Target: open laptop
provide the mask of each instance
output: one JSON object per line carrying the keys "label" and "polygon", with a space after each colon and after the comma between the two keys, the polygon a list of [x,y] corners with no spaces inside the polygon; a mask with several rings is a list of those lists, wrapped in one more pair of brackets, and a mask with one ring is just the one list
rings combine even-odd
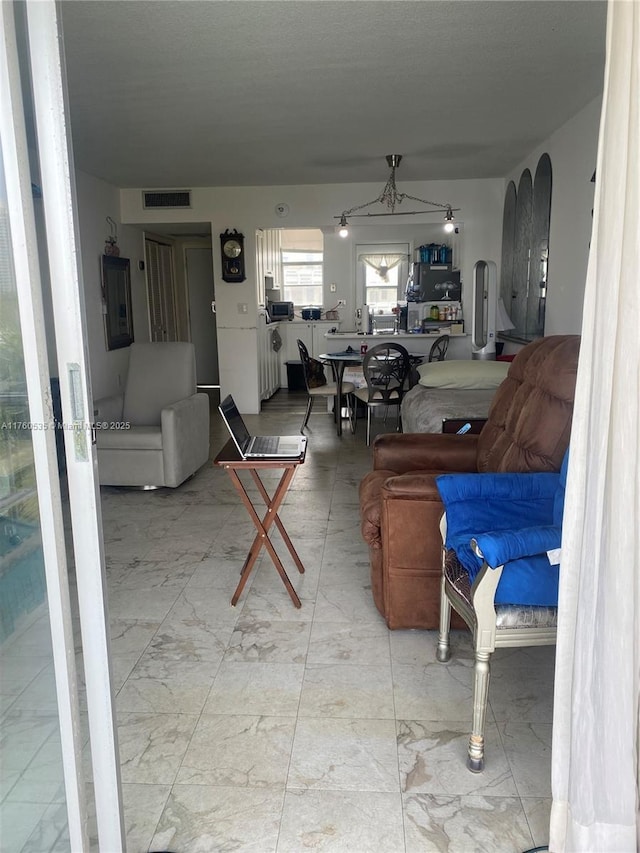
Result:
{"label": "open laptop", "polygon": [[288,436],[251,436],[243,420],[231,395],[228,395],[219,406],[219,410],[236,446],[243,459],[263,458],[282,458],[291,459],[303,456],[306,449],[307,437],[298,435]]}

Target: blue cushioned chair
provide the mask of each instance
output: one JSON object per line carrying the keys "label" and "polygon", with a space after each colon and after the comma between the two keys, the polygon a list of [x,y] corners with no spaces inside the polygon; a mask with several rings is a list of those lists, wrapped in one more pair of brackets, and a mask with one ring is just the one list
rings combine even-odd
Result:
{"label": "blue cushioned chair", "polygon": [[440,630],[437,658],[442,663],[450,659],[449,638],[451,607],[460,614],[472,632],[475,657],[473,697],[473,720],[467,763],[470,770],[480,773],[484,766],[484,733],[490,673],[490,656],[495,648],[555,644],[556,634],[561,528],[568,457],[567,451],[560,473],[494,474],[453,474],[437,476],[437,484],[445,509],[441,524],[444,545],[441,596]]}

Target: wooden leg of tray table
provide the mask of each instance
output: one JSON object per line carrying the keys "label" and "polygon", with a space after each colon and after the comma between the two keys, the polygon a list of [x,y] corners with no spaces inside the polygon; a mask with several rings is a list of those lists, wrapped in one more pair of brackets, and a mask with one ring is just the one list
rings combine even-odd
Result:
{"label": "wooden leg of tray table", "polygon": [[[276,510],[273,519],[298,569],[299,573],[303,574],[305,570],[301,560],[296,551]],[[272,504],[271,500],[257,471],[252,468],[251,473],[265,503],[268,507]],[[286,494],[288,487],[287,483],[284,494]],[[278,503],[278,507],[281,501],[281,499]]]}
{"label": "wooden leg of tray table", "polygon": [[[257,531],[241,573],[241,577],[230,603],[235,606],[245,586],[262,546],[265,546],[296,608],[301,608],[301,603],[269,538],[268,533],[270,528],[277,517],[277,511],[284,497],[295,472],[295,467],[291,466],[284,471],[274,495],[273,499],[269,499],[266,490],[267,511],[263,519],[259,517],[239,477],[233,468],[227,468],[233,483],[255,526]],[[255,469],[251,469],[253,475]]]}

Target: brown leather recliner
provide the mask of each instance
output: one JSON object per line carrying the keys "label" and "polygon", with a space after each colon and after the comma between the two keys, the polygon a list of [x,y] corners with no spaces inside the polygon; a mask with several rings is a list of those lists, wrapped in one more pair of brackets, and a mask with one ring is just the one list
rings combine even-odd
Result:
{"label": "brown leather recliner", "polygon": [[370,549],[372,590],[375,603],[390,629],[410,628],[437,629],[439,622],[441,563],[441,537],[439,528],[442,506],[435,482],[437,474],[457,472],[505,472],[558,471],[569,442],[580,341],[580,336],[551,336],[534,341],[518,353],[492,401],[487,422],[479,435],[419,434],[391,434],[378,436],[373,447],[373,470],[360,482],[361,532]]}

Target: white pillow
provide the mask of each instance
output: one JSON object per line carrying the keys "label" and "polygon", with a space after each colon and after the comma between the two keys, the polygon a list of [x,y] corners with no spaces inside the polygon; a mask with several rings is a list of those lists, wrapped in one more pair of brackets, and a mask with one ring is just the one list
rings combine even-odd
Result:
{"label": "white pillow", "polygon": [[448,361],[426,363],[418,366],[419,384],[426,387],[461,390],[484,389],[494,389],[498,387],[505,377],[510,366],[510,362],[503,362],[484,360],[452,360]]}

